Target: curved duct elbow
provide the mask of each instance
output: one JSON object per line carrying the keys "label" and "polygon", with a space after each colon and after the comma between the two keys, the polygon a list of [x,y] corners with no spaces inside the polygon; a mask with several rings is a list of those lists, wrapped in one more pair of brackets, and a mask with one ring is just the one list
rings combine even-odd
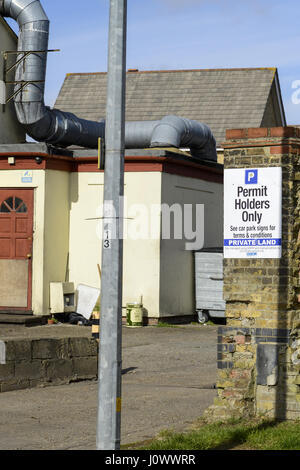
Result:
{"label": "curved duct elbow", "polygon": [[217,160],[216,147],[216,142],[210,128],[206,125],[196,121],[176,116],[165,116],[155,127],[151,139],[151,147],[190,147],[191,155],[195,157],[204,157],[211,160]]}
{"label": "curved duct elbow", "polygon": [[57,109],[51,109],[46,107],[46,112],[40,120],[31,124],[25,124],[24,126],[28,134],[36,140],[58,145],[64,147],[72,145],[77,145],[81,147],[94,148],[98,148],[98,137],[105,137],[105,120],[98,122],[81,119],[69,112],[64,112]]}
{"label": "curved duct elbow", "polygon": [[169,115],[158,121],[126,122],[125,131],[125,136],[126,148],[153,148],[158,147],[162,148],[166,147],[183,148],[188,147],[193,157],[217,161],[216,141],[210,129],[207,125],[181,117]]}
{"label": "curved duct elbow", "polygon": [[[71,145],[90,148],[98,148],[98,137],[105,137],[105,121],[96,122],[78,118],[73,114],[46,107],[44,103],[44,93],[49,33],[49,20],[39,0],[0,0],[0,15],[15,19],[19,25],[18,51],[36,51],[27,56],[16,68],[15,81],[19,83],[26,82],[24,89],[15,95],[14,101],[16,112],[19,122],[24,125],[27,133],[35,140],[55,144],[64,147]],[[212,160],[217,160],[216,145],[215,140],[207,125],[175,116],[167,116],[160,121],[127,122],[125,130],[125,148],[173,147],[190,147],[192,156]],[[14,92],[18,92],[19,87],[18,83]],[[16,59],[22,59],[21,52]]]}

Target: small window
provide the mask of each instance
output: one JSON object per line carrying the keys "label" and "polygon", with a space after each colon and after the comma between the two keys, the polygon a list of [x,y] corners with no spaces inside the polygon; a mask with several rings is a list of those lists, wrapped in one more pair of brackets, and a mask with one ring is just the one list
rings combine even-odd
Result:
{"label": "small window", "polygon": [[27,207],[23,201],[22,204],[17,208],[16,212],[19,213],[27,213]]}
{"label": "small window", "polygon": [[14,207],[17,211],[18,208],[23,202],[20,198],[16,197],[15,198]]}
{"label": "small window", "polygon": [[6,202],[3,202],[0,207],[0,212],[3,213],[7,213],[11,211],[11,209],[4,203]]}
{"label": "small window", "polygon": [[13,209],[13,203],[14,205],[13,198],[14,197],[11,197],[7,198],[5,202],[7,206],[11,209]]}
{"label": "small window", "polygon": [[12,212],[23,213],[27,213],[27,208],[26,204],[19,198],[13,196],[8,198],[3,202],[2,203],[0,207],[0,213],[7,213]]}

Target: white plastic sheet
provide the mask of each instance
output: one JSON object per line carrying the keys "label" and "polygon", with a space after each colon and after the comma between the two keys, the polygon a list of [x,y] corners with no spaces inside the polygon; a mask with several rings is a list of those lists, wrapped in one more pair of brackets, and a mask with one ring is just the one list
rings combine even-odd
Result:
{"label": "white plastic sheet", "polygon": [[94,288],[80,283],[77,287],[77,306],[76,313],[83,315],[87,319],[89,319],[91,315],[99,297],[100,293],[100,289]]}

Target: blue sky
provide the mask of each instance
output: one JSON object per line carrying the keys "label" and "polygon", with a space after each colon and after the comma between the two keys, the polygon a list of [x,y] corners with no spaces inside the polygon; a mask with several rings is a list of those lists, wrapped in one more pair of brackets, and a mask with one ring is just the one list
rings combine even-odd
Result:
{"label": "blue sky", "polygon": [[[300,31],[299,27],[300,9],[300,0],[128,0],[127,68],[137,68],[141,70],[181,69],[198,68],[269,67],[278,67],[281,88],[288,124],[300,124]],[[61,49],[60,53],[49,53],[45,100],[47,105],[53,105],[61,87],[66,73],[106,71],[109,13],[109,0],[41,0],[50,21],[50,48]]]}

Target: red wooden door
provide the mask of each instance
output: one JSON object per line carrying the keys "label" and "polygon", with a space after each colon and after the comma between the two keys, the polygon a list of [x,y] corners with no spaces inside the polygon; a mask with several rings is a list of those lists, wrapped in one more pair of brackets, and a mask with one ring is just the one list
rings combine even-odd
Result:
{"label": "red wooden door", "polygon": [[27,311],[31,310],[32,285],[32,250],[33,228],[33,189],[11,189],[0,189],[0,310],[23,310]]}

